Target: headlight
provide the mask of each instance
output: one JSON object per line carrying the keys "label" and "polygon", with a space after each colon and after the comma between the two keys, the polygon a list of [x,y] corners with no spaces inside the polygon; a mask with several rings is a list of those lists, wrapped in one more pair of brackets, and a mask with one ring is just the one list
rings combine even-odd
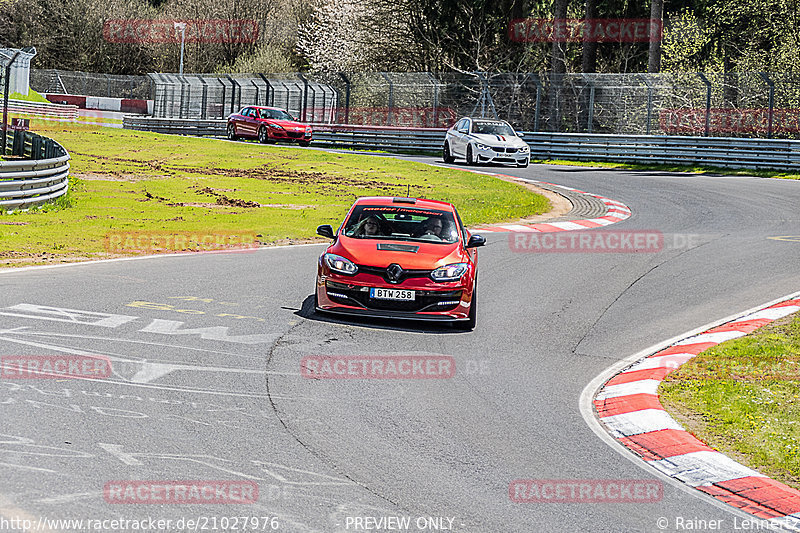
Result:
{"label": "headlight", "polygon": [[431,278],[435,281],[439,282],[456,281],[462,278],[468,269],[468,263],[457,263],[455,264],[451,264],[435,269],[431,274]]}
{"label": "headlight", "polygon": [[311,127],[307,127],[305,131],[306,134],[310,134],[312,133],[312,129]]}
{"label": "headlight", "polygon": [[284,129],[280,126],[276,124],[270,123],[268,123],[268,126],[271,128],[278,130],[282,130]]}
{"label": "headlight", "polygon": [[482,144],[479,143],[475,145],[477,149],[482,150],[489,150],[491,149],[489,146]]}
{"label": "headlight", "polygon": [[528,152],[530,149],[531,148],[527,145],[526,145],[520,148],[521,153],[522,152]]}
{"label": "headlight", "polygon": [[323,256],[330,269],[336,272],[348,275],[353,275],[357,273],[358,267],[353,262],[346,258],[332,253],[327,253]]}

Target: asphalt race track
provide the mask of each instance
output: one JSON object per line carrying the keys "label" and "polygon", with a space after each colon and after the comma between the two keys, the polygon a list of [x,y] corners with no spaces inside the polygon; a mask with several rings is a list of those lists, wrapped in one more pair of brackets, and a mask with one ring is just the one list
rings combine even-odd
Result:
{"label": "asphalt race track", "polygon": [[[665,236],[665,249],[657,253],[514,253],[505,234],[491,234],[480,254],[478,326],[473,332],[390,322],[345,321],[311,314],[313,277],[322,245],[262,249],[248,253],[198,254],[13,271],[0,273],[0,355],[105,355],[112,359],[113,373],[107,380],[0,379],[0,516],[5,519],[171,519],[170,530],[193,529],[176,521],[199,520],[209,530],[235,530],[223,517],[260,517],[259,530],[265,517],[278,517],[275,530],[291,532],[377,531],[380,518],[410,517],[411,531],[506,532],[593,532],[674,531],[718,520],[718,530],[731,531],[744,515],[664,479],[662,501],[654,503],[513,503],[508,484],[516,479],[663,479],[597,437],[581,416],[578,399],[587,383],[613,363],[658,342],[800,289],[800,185],[797,181],[533,165],[526,169],[493,167],[488,170],[574,187],[626,203],[634,216],[607,229],[661,231]],[[402,380],[315,380],[300,376],[300,358],[311,355],[387,355],[437,354],[454,356],[458,372],[452,379]],[[127,480],[238,480],[258,483],[259,500],[252,504],[113,504],[104,499],[105,484]],[[440,165],[440,158],[415,158]]]}

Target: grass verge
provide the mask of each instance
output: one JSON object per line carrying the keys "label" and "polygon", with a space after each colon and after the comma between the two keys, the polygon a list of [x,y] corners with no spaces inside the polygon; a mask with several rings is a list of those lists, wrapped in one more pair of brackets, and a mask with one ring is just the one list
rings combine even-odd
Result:
{"label": "grass verge", "polygon": [[442,169],[414,162],[243,142],[233,143],[210,139],[173,136],[84,125],[37,121],[32,127],[37,131],[60,142],[72,155],[70,193],[57,203],[34,211],[0,214],[0,267],[114,257],[105,248],[105,237],[111,231],[206,232],[254,232],[263,244],[301,242],[316,239],[315,230],[319,224],[338,224],[356,197],[375,195],[407,195],[439,199],[456,204],[466,225],[514,220],[550,210],[549,201],[519,185],[456,169]]}
{"label": "grass verge", "polygon": [[[9,94],[9,99],[14,100],[34,102],[49,103],[49,101],[43,96],[37,92],[30,89],[28,95],[23,95],[19,93],[14,92]],[[0,98],[3,98],[3,94],[4,93],[0,92]]]}
{"label": "grass verge", "polygon": [[800,313],[775,321],[744,337],[722,343],[702,353],[668,376],[658,389],[666,409],[690,431],[706,443],[746,465],[800,490]]}

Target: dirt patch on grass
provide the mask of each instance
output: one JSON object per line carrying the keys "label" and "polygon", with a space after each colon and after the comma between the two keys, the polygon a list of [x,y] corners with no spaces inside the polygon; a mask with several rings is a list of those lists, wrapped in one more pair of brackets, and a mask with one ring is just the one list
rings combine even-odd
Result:
{"label": "dirt patch on grass", "polygon": [[169,175],[147,175],[115,172],[109,173],[96,173],[91,172],[87,173],[72,173],[72,176],[79,179],[89,181],[103,181],[126,182],[136,182],[144,180],[161,179],[171,178]]}
{"label": "dirt patch on grass", "polygon": [[301,172],[283,169],[276,169],[268,165],[247,169],[230,169],[214,167],[186,167],[172,166],[170,170],[184,172],[188,174],[217,175],[228,177],[259,179],[277,183],[300,184],[317,184],[336,185],[350,187],[378,189],[385,189],[402,188],[402,185],[377,180],[370,176],[366,176],[362,178],[346,177],[319,172]]}

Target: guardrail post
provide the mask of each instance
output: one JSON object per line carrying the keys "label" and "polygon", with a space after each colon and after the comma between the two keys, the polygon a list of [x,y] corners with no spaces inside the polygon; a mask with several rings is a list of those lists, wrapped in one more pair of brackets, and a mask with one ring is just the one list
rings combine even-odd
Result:
{"label": "guardrail post", "polygon": [[394,104],[393,83],[389,77],[384,72],[380,72],[381,76],[386,80],[389,85],[388,101],[387,118],[387,125],[393,125],[393,110]]}
{"label": "guardrail post", "polygon": [[697,73],[702,82],[706,85],[706,98],[705,121],[705,137],[709,137],[710,123],[711,92],[712,84],[703,73]]}
{"label": "guardrail post", "polygon": [[269,81],[263,73],[260,73],[259,76],[265,83],[267,88],[267,93],[265,99],[265,106],[274,106],[274,89]]}
{"label": "guardrail post", "polygon": [[339,72],[338,74],[345,83],[345,118],[344,123],[349,125],[349,116],[351,93],[351,83],[344,73]]}
{"label": "guardrail post", "polygon": [[438,107],[439,89],[439,85],[437,80],[428,71],[427,75],[433,87],[433,118],[432,127],[437,127],[438,123]]}
{"label": "guardrail post", "polygon": [[641,74],[640,77],[647,87],[647,114],[646,131],[646,135],[651,135],[651,128],[652,110],[654,90],[653,86],[650,82],[647,74]]}
{"label": "guardrail post", "polygon": [[298,72],[296,75],[303,81],[303,91],[302,104],[301,119],[304,123],[307,119],[307,110],[308,96],[309,84],[307,78],[303,74]]}
{"label": "guardrail post", "polygon": [[7,137],[8,119],[8,103],[10,88],[10,77],[11,67],[21,52],[20,49],[13,54],[5,68],[5,83],[3,101],[3,112],[2,135],[3,156],[5,154]]}
{"label": "guardrail post", "polygon": [[208,92],[208,86],[206,82],[202,76],[198,76],[198,77],[203,85],[202,91],[201,110],[201,119],[207,119]]}
{"label": "guardrail post", "polygon": [[216,78],[217,80],[220,84],[222,88],[222,100],[219,109],[220,113],[220,117],[218,118],[225,118],[225,111],[226,91],[226,87],[224,83],[222,82],[221,78]]}
{"label": "guardrail post", "polygon": [[594,110],[595,90],[595,85],[591,80],[586,74],[582,74],[581,76],[589,87],[589,99],[587,113],[587,133],[593,133],[593,114]]}
{"label": "guardrail post", "polygon": [[[232,85],[231,98],[231,103],[230,112],[231,114],[235,113],[236,109],[236,88],[238,87],[238,83],[229,75],[226,75],[226,78],[230,81]],[[239,102],[241,105],[241,88],[239,88]]]}
{"label": "guardrail post", "polygon": [[772,138],[773,134],[773,127],[774,105],[774,95],[775,85],[774,81],[769,78],[767,74],[763,72],[759,72],[760,77],[768,84],[769,91],[768,96],[768,104],[769,108],[768,115],[768,138]]}
{"label": "guardrail post", "polygon": [[536,86],[536,100],[535,109],[534,128],[534,132],[539,132],[540,114],[541,94],[543,87],[538,73],[532,73],[532,78]]}
{"label": "guardrail post", "polygon": [[24,152],[24,148],[25,132],[20,130],[21,131],[15,131],[11,140],[12,140],[11,154],[13,155],[22,156]]}

